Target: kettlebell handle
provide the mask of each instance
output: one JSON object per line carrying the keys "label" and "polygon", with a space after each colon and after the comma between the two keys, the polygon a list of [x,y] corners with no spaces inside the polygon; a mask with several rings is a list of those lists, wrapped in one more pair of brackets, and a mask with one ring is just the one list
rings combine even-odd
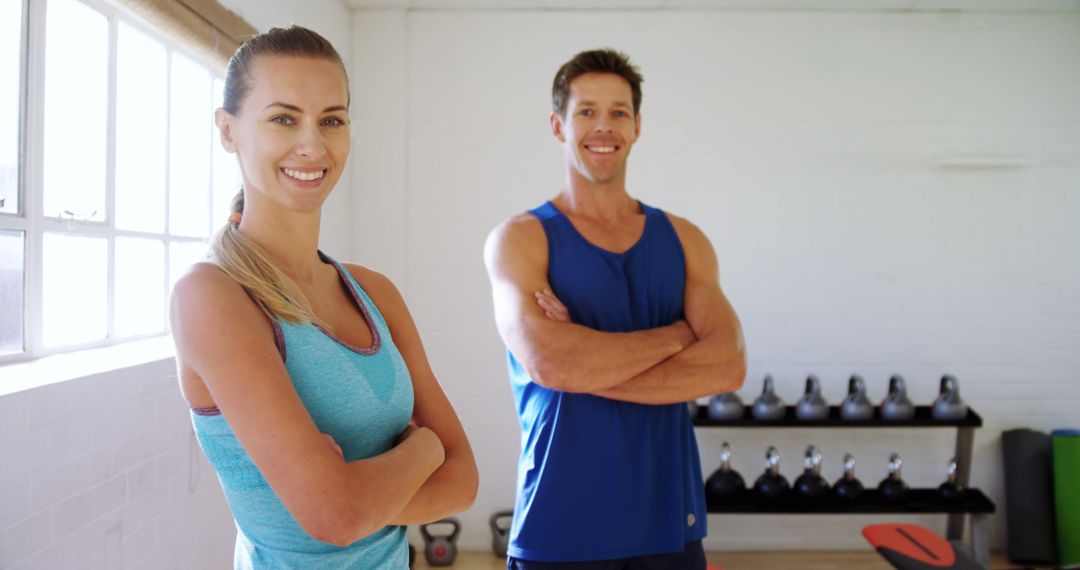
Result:
{"label": "kettlebell handle", "polygon": [[448,524],[454,528],[448,536],[448,540],[453,542],[461,531],[461,523],[456,519],[452,517],[442,519],[421,525],[420,526],[420,531],[425,541],[432,541],[432,536],[427,529],[430,526],[441,524]]}
{"label": "kettlebell handle", "polygon": [[849,395],[855,395],[865,390],[865,383],[862,377],[858,375],[852,375],[849,380],[849,384],[848,391]]}
{"label": "kettlebell handle", "polygon": [[763,381],[763,385],[762,394],[771,393],[775,391],[774,385],[774,381],[771,375],[766,375]]}
{"label": "kettlebell handle", "polygon": [[943,375],[940,381],[940,387],[939,392],[943,394],[947,392],[952,392],[954,393],[958,391],[956,378],[950,374],[945,374],[947,375]]}
{"label": "kettlebell handle", "polygon": [[499,511],[492,514],[489,520],[489,523],[493,530],[494,529],[501,530],[498,524],[499,520],[507,518],[512,518],[513,514],[513,511]]}
{"label": "kettlebell handle", "polygon": [[811,374],[807,377],[805,385],[804,395],[809,395],[816,392],[820,392],[820,382],[816,375]]}
{"label": "kettlebell handle", "polygon": [[906,391],[905,383],[903,377],[899,375],[894,375],[890,378],[889,387],[889,391],[890,395],[894,394],[900,391]]}

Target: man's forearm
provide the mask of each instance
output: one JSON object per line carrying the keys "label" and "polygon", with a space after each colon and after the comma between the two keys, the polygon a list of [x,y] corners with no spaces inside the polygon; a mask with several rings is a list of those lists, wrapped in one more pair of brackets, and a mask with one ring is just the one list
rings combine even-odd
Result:
{"label": "man's forearm", "polygon": [[741,342],[713,337],[695,343],[682,351],[623,383],[592,393],[606,398],[637,403],[658,405],[683,402],[700,397],[736,390],[742,386],[746,370],[746,355]]}
{"label": "man's forearm", "polygon": [[540,346],[526,366],[535,381],[549,388],[568,392],[591,393],[612,388],[630,380],[679,353],[694,343],[695,338],[692,329],[683,321],[657,328],[623,333],[604,332],[567,322],[544,321],[536,323],[547,330],[537,331],[534,337]]}

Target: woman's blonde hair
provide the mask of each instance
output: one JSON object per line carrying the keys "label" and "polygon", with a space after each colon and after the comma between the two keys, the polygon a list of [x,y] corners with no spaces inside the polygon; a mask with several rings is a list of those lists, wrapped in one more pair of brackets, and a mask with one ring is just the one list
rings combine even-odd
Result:
{"label": "woman's blonde hair", "polygon": [[[242,188],[232,202],[230,219],[226,225],[217,232],[211,244],[211,259],[227,274],[240,284],[248,293],[270,316],[294,323],[319,323],[309,302],[297,284],[276,266],[273,260],[264,250],[238,230],[244,207],[244,192]],[[347,73],[340,56],[330,42],[314,31],[298,26],[275,28],[251,38],[239,47],[230,59],[226,72],[223,105],[224,110],[234,116],[238,113],[243,100],[250,88],[250,69],[255,58],[261,55],[293,56],[328,60],[337,63],[347,78]]]}
{"label": "woman's blonde hair", "polygon": [[217,232],[211,244],[211,258],[221,269],[243,287],[257,304],[270,316],[292,323],[320,323],[305,295],[291,278],[279,269],[270,256],[256,243],[242,234],[238,229],[244,203],[244,195],[242,189],[234,198],[230,209],[232,214],[228,223]]}

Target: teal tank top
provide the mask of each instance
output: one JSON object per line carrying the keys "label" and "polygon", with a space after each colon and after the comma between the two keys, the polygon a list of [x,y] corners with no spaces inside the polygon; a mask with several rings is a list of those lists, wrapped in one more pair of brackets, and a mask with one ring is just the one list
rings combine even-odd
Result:
{"label": "teal tank top", "polygon": [[[320,431],[331,436],[341,448],[347,461],[369,458],[387,452],[412,417],[414,401],[411,378],[403,358],[395,346],[386,323],[375,304],[347,270],[320,252],[321,259],[334,265],[372,332],[373,344],[367,348],[350,347],[313,324],[292,324],[274,319],[275,340],[296,391]],[[192,426],[204,453],[217,474],[238,530],[234,558],[234,569],[403,569],[409,567],[405,526],[388,526],[344,548],[312,539],[285,508],[238,441],[226,419],[216,408],[191,410]]]}

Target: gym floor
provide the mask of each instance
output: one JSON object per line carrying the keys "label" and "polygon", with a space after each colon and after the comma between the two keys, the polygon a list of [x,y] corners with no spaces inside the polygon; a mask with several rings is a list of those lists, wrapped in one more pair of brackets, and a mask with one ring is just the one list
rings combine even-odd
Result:
{"label": "gym floor", "polygon": [[[827,570],[831,569],[892,570],[891,566],[875,553],[868,551],[847,552],[797,551],[785,551],[783,552],[711,552],[707,554],[709,562],[726,570]],[[505,570],[505,559],[494,556],[490,551],[480,552],[461,552],[451,568],[466,570]],[[1010,564],[1003,553],[992,553],[992,569],[1019,569],[1032,567]],[[434,568],[427,565],[421,552],[414,569],[423,569]]]}

